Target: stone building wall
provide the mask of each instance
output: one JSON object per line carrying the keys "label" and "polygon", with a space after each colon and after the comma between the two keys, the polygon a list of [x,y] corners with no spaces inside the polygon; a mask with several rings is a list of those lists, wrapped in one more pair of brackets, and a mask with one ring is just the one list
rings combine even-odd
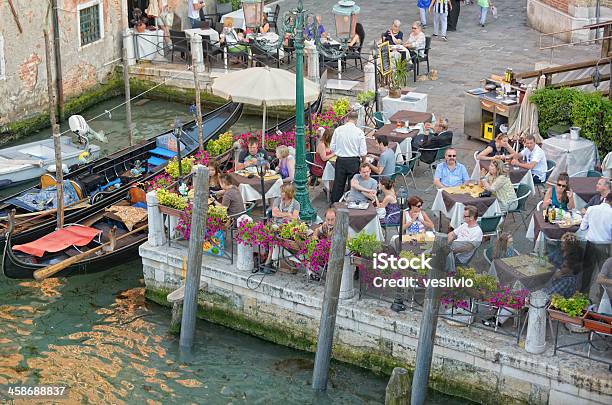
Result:
{"label": "stone building wall", "polygon": [[[597,22],[597,0],[527,0],[527,15],[528,23],[534,28],[543,33],[550,33],[575,29],[583,27]],[[569,32],[556,35],[556,37],[566,42],[576,42],[594,39],[595,31],[580,30],[579,31]],[[612,0],[600,0],[599,3],[600,22],[612,19]]]}
{"label": "stone building wall", "polygon": [[[0,128],[11,122],[27,119],[46,110],[48,101],[43,30],[47,8],[47,1],[26,2],[22,0],[14,3],[23,32],[19,32],[7,2],[0,1],[0,61],[0,109]],[[58,15],[60,31],[60,43],[64,89],[64,98],[67,100],[104,81],[117,63],[121,55],[121,0],[58,0]],[[101,39],[81,47],[78,8],[95,4],[101,4]],[[52,23],[49,17],[49,28]]]}

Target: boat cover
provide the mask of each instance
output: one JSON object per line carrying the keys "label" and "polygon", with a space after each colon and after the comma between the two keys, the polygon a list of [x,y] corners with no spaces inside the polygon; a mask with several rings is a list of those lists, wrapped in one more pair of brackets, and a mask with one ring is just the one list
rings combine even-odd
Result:
{"label": "boat cover", "polygon": [[[26,211],[31,212],[35,212],[50,209],[55,209],[57,206],[57,194],[56,187],[52,186],[41,190],[35,189],[26,192],[16,197],[7,200],[6,203],[14,205],[21,208]],[[80,200],[72,183],[68,180],[64,180],[64,192],[63,197],[65,206],[72,204]]]}
{"label": "boat cover", "polygon": [[72,225],[60,230],[55,231],[36,240],[25,244],[12,246],[12,250],[18,251],[38,257],[42,257],[45,252],[59,252],[71,246],[84,246],[88,244],[98,235],[103,231],[95,228],[77,225]]}

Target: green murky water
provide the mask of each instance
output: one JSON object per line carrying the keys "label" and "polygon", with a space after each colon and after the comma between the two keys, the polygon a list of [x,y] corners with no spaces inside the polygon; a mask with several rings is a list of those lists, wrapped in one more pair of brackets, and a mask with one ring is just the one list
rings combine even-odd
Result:
{"label": "green murky water", "polygon": [[[50,279],[42,282],[7,280],[0,274],[0,388],[6,391],[6,384],[25,385],[60,385],[69,387],[69,397],[72,403],[187,404],[227,404],[231,403],[268,404],[293,403],[375,404],[384,402],[384,391],[387,379],[358,368],[334,362],[328,391],[321,395],[314,394],[309,386],[314,355],[279,346],[203,321],[198,321],[193,354],[187,363],[180,360],[178,350],[178,338],[168,332],[170,317],[169,310],[145,301],[141,264],[136,260],[101,273],[64,279]],[[186,121],[190,116],[185,105],[151,101],[141,106],[134,106],[135,139],[151,136],[169,127],[177,115]],[[111,119],[105,118],[90,123],[95,130],[104,130],[111,140],[104,148],[109,152],[126,146],[123,111],[114,111]],[[239,131],[257,126],[259,117],[243,117],[234,130]],[[83,114],[87,119],[117,104],[122,100],[114,99]],[[458,404],[463,402],[436,395],[431,398],[432,404]],[[42,132],[25,141],[50,135]],[[0,402],[5,402],[5,392],[0,392]]]}

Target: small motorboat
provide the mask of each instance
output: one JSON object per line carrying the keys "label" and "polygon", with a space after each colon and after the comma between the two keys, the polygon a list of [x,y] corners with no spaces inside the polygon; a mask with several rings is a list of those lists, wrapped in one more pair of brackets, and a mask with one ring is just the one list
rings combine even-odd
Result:
{"label": "small motorboat", "polygon": [[[39,178],[40,176],[49,171],[55,172],[55,160],[54,143],[53,139],[45,139],[0,150],[0,188],[4,188],[13,186],[23,182]],[[99,158],[101,148],[97,145],[90,145],[86,150],[82,145],[74,144],[69,136],[61,136],[61,144],[62,166],[66,172],[68,167],[84,162],[87,159],[94,160]]]}

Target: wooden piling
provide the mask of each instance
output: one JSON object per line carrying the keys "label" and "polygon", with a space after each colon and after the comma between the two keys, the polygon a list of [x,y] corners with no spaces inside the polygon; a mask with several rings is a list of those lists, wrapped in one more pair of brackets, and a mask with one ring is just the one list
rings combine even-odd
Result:
{"label": "wooden piling", "polygon": [[312,389],[319,391],[326,391],[332,350],[334,331],[344,264],[349,221],[348,209],[338,209],[336,216],[336,221],[333,234],[325,286],[325,290],[321,315],[320,324],[314,368],[313,372]]}
{"label": "wooden piling", "polygon": [[133,142],[132,120],[131,101],[130,83],[128,65],[129,67],[127,49],[124,45],[123,50],[123,56],[122,60],[123,66],[123,74],[124,86],[126,109],[126,120],[128,139],[129,145],[132,146]]}
{"label": "wooden piling", "polygon": [[57,229],[63,228],[64,216],[63,185],[63,175],[61,153],[61,141],[59,125],[57,125],[56,116],[57,105],[55,96],[56,92],[55,83],[53,80],[53,75],[51,65],[51,50],[53,46],[49,37],[48,31],[44,28],[43,32],[45,45],[45,55],[47,82],[48,101],[50,122],[53,135],[55,158],[57,201]]}
{"label": "wooden piling", "polygon": [[201,103],[201,98],[199,80],[198,73],[195,64],[192,67],[194,78],[195,97],[196,111],[196,120],[198,128],[198,138],[199,150],[202,151],[204,150],[203,141],[203,129]]}
{"label": "wooden piling", "polygon": [[[419,331],[419,337],[417,349],[415,370],[412,381],[411,402],[414,405],[424,405],[427,393],[429,376],[431,365],[439,311],[441,290],[430,285],[427,288],[423,308],[423,314]],[[437,233],[434,242],[432,253],[432,267],[429,273],[429,279],[439,279],[444,277],[448,255],[448,242],[447,235],[442,233]]]}
{"label": "wooden piling", "polygon": [[200,283],[202,256],[202,248],[207,216],[209,188],[209,177],[208,168],[198,164],[195,169],[194,184],[195,190],[188,255],[188,267],[186,280],[180,339],[180,347],[188,350],[192,347],[194,337],[197,307],[197,299]]}

